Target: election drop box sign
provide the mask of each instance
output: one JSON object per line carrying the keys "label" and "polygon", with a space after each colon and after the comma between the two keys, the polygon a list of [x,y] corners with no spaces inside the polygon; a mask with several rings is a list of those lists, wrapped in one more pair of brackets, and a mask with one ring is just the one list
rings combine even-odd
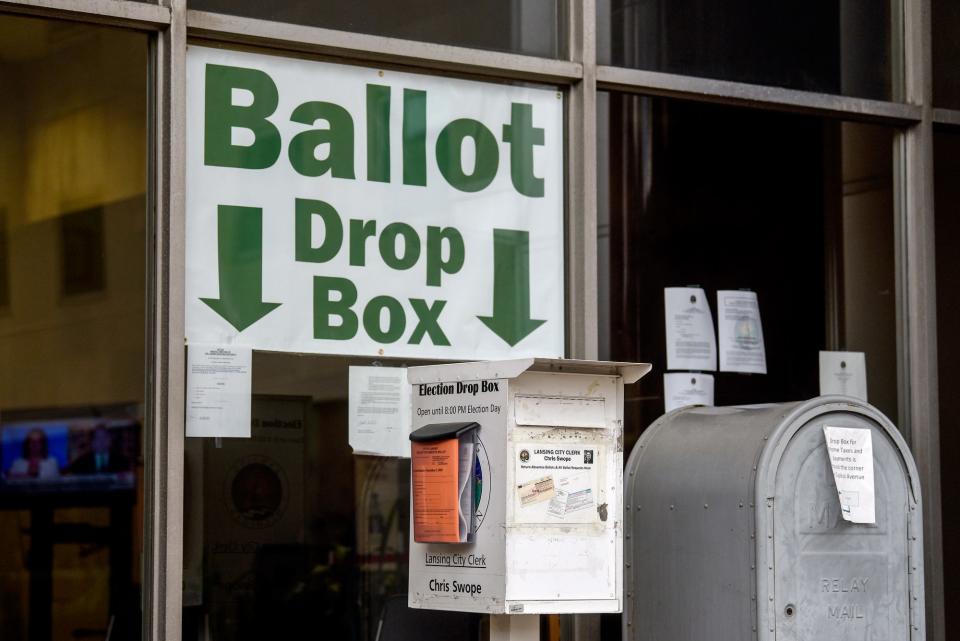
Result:
{"label": "election drop box sign", "polygon": [[625,509],[625,573],[624,639],[631,641],[741,641],[745,639],[788,641],[921,641],[925,638],[922,526],[920,486],[915,463],[899,431],[880,411],[853,397],[825,396],[802,402],[740,407],[687,407],[665,414],[645,431],[630,455],[626,468]]}
{"label": "election drop box sign", "polygon": [[517,86],[193,45],[186,52],[185,334],[189,344],[241,345],[264,351],[427,358],[445,360],[561,355],[564,348],[564,96],[557,86]]}
{"label": "election drop box sign", "polygon": [[622,608],[622,448],[623,386],[636,381],[650,370],[649,364],[527,358],[523,359],[416,367],[407,370],[412,392],[411,533],[408,600],[411,607],[496,614],[619,612]]}

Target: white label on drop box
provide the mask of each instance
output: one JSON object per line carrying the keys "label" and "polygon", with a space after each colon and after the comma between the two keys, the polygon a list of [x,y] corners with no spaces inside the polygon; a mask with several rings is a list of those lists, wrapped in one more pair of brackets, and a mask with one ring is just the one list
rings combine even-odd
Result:
{"label": "white label on drop box", "polygon": [[570,444],[542,442],[516,444],[514,522],[519,523],[593,523],[599,520],[597,508],[604,498],[599,495],[602,448],[597,444],[584,443]]}

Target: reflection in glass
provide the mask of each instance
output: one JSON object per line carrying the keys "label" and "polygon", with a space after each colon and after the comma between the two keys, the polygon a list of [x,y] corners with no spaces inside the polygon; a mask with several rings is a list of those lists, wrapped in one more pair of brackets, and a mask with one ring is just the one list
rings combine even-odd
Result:
{"label": "reflection in glass", "polygon": [[899,15],[899,0],[843,0],[839,2],[813,3],[798,0],[730,2],[719,0],[598,0],[598,63],[603,64],[819,92],[882,99],[896,99],[900,65],[893,33],[896,22],[890,17]]}
{"label": "reflection in glass", "polygon": [[[869,401],[897,422],[897,392],[892,131],[879,127],[817,118],[618,94],[601,94],[599,114],[599,232],[600,358],[653,361],[661,369],[665,363],[663,288],[669,286],[703,286],[716,319],[716,291],[722,289],[750,289],[758,294],[766,349],[768,375],[716,374],[716,405],[802,400],[819,395],[818,351],[828,349],[866,352]],[[627,443],[663,412],[662,377],[650,375],[631,388],[626,410]]]}
{"label": "reflection in glass", "polygon": [[268,20],[390,37],[548,57],[558,57],[558,19],[557,0],[486,0],[470,2],[453,2],[446,0],[354,0],[348,2],[312,2],[300,0],[187,0],[190,9],[224,13]]}
{"label": "reflection in glass", "polygon": [[0,153],[0,559],[0,636],[6,641],[37,641],[97,638],[140,638],[140,558],[142,540],[145,284],[147,37],[142,34],[41,19],[0,16]]}
{"label": "reflection in glass", "polygon": [[[410,520],[410,459],[354,455],[348,441],[348,366],[372,364],[368,359],[264,353],[254,353],[251,439],[188,439],[186,445],[184,564],[184,641],[201,641],[208,638],[233,641],[304,637],[311,630],[323,629],[322,637],[342,641],[385,641],[405,638],[410,629],[427,630],[435,641],[479,641],[478,616],[409,609],[406,605]],[[384,361],[384,367],[416,364]]]}
{"label": "reflection in glass", "polygon": [[[960,205],[960,182],[956,179],[960,172],[960,132],[945,129],[934,133],[936,275],[937,291],[936,301],[939,404],[939,428],[941,471],[942,536],[945,543],[955,541],[960,534],[960,512],[953,507],[960,501],[960,471],[955,463],[960,453],[960,398],[956,391],[960,385],[960,375],[956,365],[960,356],[960,337],[956,330],[960,323],[960,257],[956,247],[960,239],[960,218],[956,214]],[[944,610],[946,622],[946,639],[955,637],[960,627],[960,553],[954,545],[945,544],[943,548],[944,566]]]}
{"label": "reflection in glass", "polygon": [[935,106],[960,110],[960,65],[957,64],[960,59],[960,4],[955,0],[932,0],[931,5],[933,84],[933,101]]}

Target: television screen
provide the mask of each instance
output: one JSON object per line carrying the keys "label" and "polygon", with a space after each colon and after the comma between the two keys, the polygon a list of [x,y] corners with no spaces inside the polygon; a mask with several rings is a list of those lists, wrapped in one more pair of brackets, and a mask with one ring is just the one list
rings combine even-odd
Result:
{"label": "television screen", "polygon": [[139,451],[138,434],[139,423],[128,419],[76,418],[0,423],[0,488],[5,492],[45,492],[121,490],[134,488],[137,456]]}

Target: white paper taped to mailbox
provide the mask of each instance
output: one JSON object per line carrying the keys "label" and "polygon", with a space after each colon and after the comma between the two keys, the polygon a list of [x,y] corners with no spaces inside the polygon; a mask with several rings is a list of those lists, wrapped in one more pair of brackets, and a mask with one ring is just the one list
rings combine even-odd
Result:
{"label": "white paper taped to mailbox", "polygon": [[870,429],[823,426],[823,428],[831,464],[841,506],[841,513],[844,519],[850,522],[864,524],[875,524],[875,497],[872,437]]}

